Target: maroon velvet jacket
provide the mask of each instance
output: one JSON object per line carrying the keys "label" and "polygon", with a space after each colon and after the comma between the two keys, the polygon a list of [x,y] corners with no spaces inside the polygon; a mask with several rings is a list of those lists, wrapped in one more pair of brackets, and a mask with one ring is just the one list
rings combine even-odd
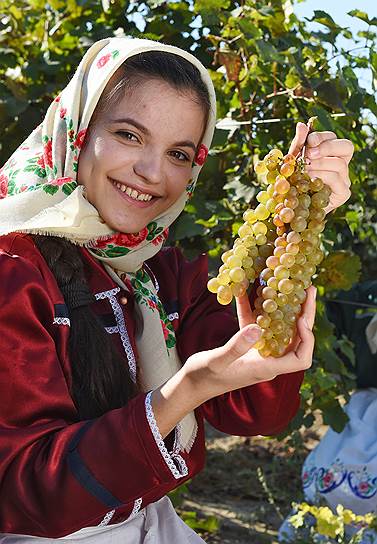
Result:
{"label": "maroon velvet jacket", "polygon": [[[69,390],[71,381],[71,363],[68,356],[69,318],[63,297],[50,270],[29,235],[11,234],[0,239],[0,532],[26,534],[57,538],[89,526],[123,521],[140,508],[157,500],[199,472],[203,468],[205,453],[203,418],[207,419],[215,428],[233,435],[270,435],[282,431],[298,409],[302,372],[280,376],[273,380],[219,396],[203,404],[196,412],[199,430],[196,440],[189,454],[181,453],[185,471],[173,452],[167,452],[152,432],[152,425],[145,408],[146,394],[141,392],[123,408],[110,411],[101,417],[88,421],[79,421]],[[204,255],[189,264],[177,249],[165,249],[147,263],[160,285],[159,296],[175,328],[178,350],[183,363],[193,353],[222,345],[237,331],[237,322],[230,309],[219,306],[214,295],[207,292],[207,261]],[[100,265],[83,248],[82,252],[88,266],[88,282],[97,299],[93,306],[119,349],[124,353],[124,338],[121,334],[124,323],[135,353],[133,309],[133,298],[117,286]],[[119,301],[126,293],[130,303],[122,306]]]}

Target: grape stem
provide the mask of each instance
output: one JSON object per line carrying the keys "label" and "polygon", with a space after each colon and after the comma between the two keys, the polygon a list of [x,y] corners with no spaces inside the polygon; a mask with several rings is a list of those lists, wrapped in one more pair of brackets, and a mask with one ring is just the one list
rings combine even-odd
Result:
{"label": "grape stem", "polygon": [[310,117],[307,123],[308,131],[305,141],[300,151],[296,154],[296,159],[300,158],[303,162],[304,160],[307,142],[307,139],[309,135],[313,130],[314,123],[317,119],[317,116],[312,116],[314,117]]}

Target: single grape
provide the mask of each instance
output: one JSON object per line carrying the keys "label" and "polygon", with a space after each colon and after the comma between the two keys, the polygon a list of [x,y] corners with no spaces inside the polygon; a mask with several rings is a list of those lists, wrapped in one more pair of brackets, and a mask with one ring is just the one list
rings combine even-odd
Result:
{"label": "single grape", "polygon": [[[284,278],[289,278],[289,270],[283,266],[280,265],[276,267],[274,271],[274,276],[279,280],[286,279]],[[281,290],[280,288],[279,286],[279,290]]]}
{"label": "single grape", "polygon": [[299,253],[300,249],[298,244],[290,243],[286,246],[286,252],[291,254],[295,256],[296,255]]}
{"label": "single grape", "polygon": [[269,196],[267,192],[268,191],[261,191],[257,194],[256,199],[257,201],[264,204],[269,200]]}
{"label": "single grape", "polygon": [[245,278],[245,271],[240,267],[235,267],[230,270],[229,274],[231,281],[235,283],[239,283],[242,282]]}
{"label": "single grape", "polygon": [[290,268],[290,274],[292,278],[296,279],[300,279],[305,275],[305,271],[303,267],[297,264],[296,264]]}
{"label": "single grape", "polygon": [[270,326],[271,320],[269,316],[265,314],[262,314],[258,316],[256,320],[257,325],[261,328],[267,329]]}
{"label": "single grape", "polygon": [[257,234],[255,238],[256,240],[257,245],[260,246],[265,245],[267,242],[267,237],[263,234]]}
{"label": "single grape", "polygon": [[267,218],[270,214],[270,213],[267,209],[264,204],[260,204],[256,207],[255,212],[255,214],[258,220],[262,220],[267,219]]}
{"label": "single grape", "polygon": [[262,329],[261,338],[262,338],[267,341],[273,337],[273,332],[268,328],[264,329]]}
{"label": "single grape", "polygon": [[292,230],[299,232],[300,232],[306,229],[307,225],[307,223],[305,219],[303,217],[299,216],[297,217],[295,217],[291,223],[291,226]]}
{"label": "single grape", "polygon": [[255,258],[259,255],[259,252],[257,247],[255,246],[251,246],[253,247],[249,247],[249,256],[254,259]]}
{"label": "single grape", "polygon": [[280,236],[276,238],[275,243],[274,242],[275,247],[286,247],[288,243],[286,237],[284,236]]}
{"label": "single grape", "polygon": [[263,304],[262,302],[262,307],[265,312],[270,313],[276,310],[277,308],[277,304],[274,300],[268,299],[269,300],[264,300]]}
{"label": "single grape", "polygon": [[247,247],[242,244],[240,244],[233,249],[233,254],[241,258],[241,259],[247,256],[248,256],[248,251]]}
{"label": "single grape", "polygon": [[251,257],[247,256],[242,259],[242,268],[247,269],[248,269],[252,268],[253,264],[253,259]]}
{"label": "single grape", "polygon": [[274,213],[277,202],[274,198],[270,198],[265,204],[265,205],[267,209],[270,213]]}
{"label": "single grape", "polygon": [[318,192],[319,191],[323,188],[324,184],[322,179],[317,177],[313,177],[310,183],[310,190],[314,192]]}
{"label": "single grape", "polygon": [[283,293],[279,293],[277,297],[277,303],[279,307],[283,307],[283,308],[288,304],[288,300],[289,300],[287,295]]}
{"label": "single grape", "polygon": [[269,299],[275,299],[277,296],[277,291],[273,289],[270,287],[264,287],[262,291],[262,298],[266,300]]}
{"label": "single grape", "polygon": [[285,223],[290,223],[293,219],[295,217],[295,213],[292,208],[284,207],[279,213],[279,218]]}
{"label": "single grape", "polygon": [[208,290],[212,293],[217,293],[218,289],[219,289],[220,285],[218,282],[217,278],[212,278],[208,281],[207,286]]}
{"label": "single grape", "polygon": [[265,340],[263,339],[259,339],[253,346],[254,349],[261,350],[265,347]]}
{"label": "single grape", "polygon": [[280,263],[279,258],[274,255],[269,257],[266,260],[266,265],[272,270],[274,270]]}
{"label": "single grape", "polygon": [[313,231],[315,233],[320,233],[324,230],[325,226],[325,222],[323,221],[317,221],[311,220],[313,221],[309,221],[308,228],[309,229]]}
{"label": "single grape", "polygon": [[300,251],[300,252],[304,254],[304,255],[308,255],[312,252],[314,248],[313,244],[307,241],[303,241],[299,243]]}
{"label": "single grape", "polygon": [[279,309],[276,310],[270,314],[271,319],[274,320],[282,320],[284,316],[283,312]]}
{"label": "single grape", "polygon": [[295,254],[295,264],[302,266],[303,265],[307,262],[306,256],[300,253],[299,252],[296,256]]}
{"label": "single grape", "polygon": [[323,209],[317,208],[310,208],[309,219],[312,220],[319,221],[319,222],[323,221],[326,215],[326,213]]}
{"label": "single grape", "polygon": [[245,223],[238,229],[238,236],[239,234],[240,238],[243,238],[252,234],[253,233],[252,229],[249,224]]}
{"label": "single grape", "polygon": [[256,243],[254,235],[248,235],[243,238],[242,237],[241,243],[243,243],[243,245],[249,249],[254,246],[256,245]]}
{"label": "single grape", "polygon": [[265,268],[266,261],[263,257],[257,256],[254,260],[254,268],[258,273],[263,269]]}
{"label": "single grape", "polygon": [[[273,276],[273,272],[270,268],[266,268],[262,270],[260,274],[260,279],[266,282],[272,277],[275,277]],[[266,263],[267,265],[267,260]]]}
{"label": "single grape", "polygon": [[256,174],[261,175],[265,174],[269,171],[268,170],[264,162],[265,161],[259,161],[255,164],[254,169],[256,173]]}
{"label": "single grape", "polygon": [[322,190],[318,192],[313,195],[311,201],[311,205],[316,208],[325,208],[329,203],[329,197],[325,192],[323,189]]}
{"label": "single grape", "polygon": [[280,263],[280,259],[282,255],[286,254],[286,251],[284,247],[279,246],[274,249],[273,254],[274,256],[278,257]]}
{"label": "single grape", "polygon": [[293,209],[297,208],[298,204],[299,206],[299,201],[297,197],[288,197],[288,195],[286,199],[285,197],[284,203],[285,207]]}
{"label": "single grape", "polygon": [[301,234],[295,231],[292,231],[287,234],[287,238],[286,239],[288,243],[292,243],[297,244],[301,241]]}
{"label": "single grape", "polygon": [[299,193],[307,193],[309,190],[310,185],[308,181],[304,180],[300,180],[296,182],[295,185]]}
{"label": "single grape", "polygon": [[217,281],[220,285],[224,286],[230,283],[231,279],[230,278],[229,270],[223,270],[217,277]]}
{"label": "single grape", "polygon": [[249,223],[253,223],[258,220],[257,219],[254,210],[248,209],[250,210],[246,210],[243,214],[243,220]]}
{"label": "single grape", "polygon": [[273,244],[269,243],[266,243],[266,244],[259,246],[259,255],[262,257],[266,258],[266,259],[273,254],[274,248]]}
{"label": "single grape", "polygon": [[235,297],[239,297],[243,296],[246,292],[246,288],[244,284],[240,283],[234,283],[231,285],[232,295]]}
{"label": "single grape", "polygon": [[220,285],[220,286],[217,292],[217,299],[220,304],[225,305],[229,304],[232,300],[233,296],[232,291],[229,285]]}
{"label": "single grape", "polygon": [[294,283],[292,280],[284,278],[279,281],[278,288],[280,292],[284,294],[288,294],[292,292],[294,288]]}
{"label": "single grape", "polygon": [[271,289],[277,290],[278,288],[278,282],[277,277],[276,279],[274,275],[267,280],[267,286],[273,288]]}
{"label": "single grape", "polygon": [[283,176],[288,177],[292,175],[294,171],[295,167],[295,166],[293,162],[284,162],[280,168],[280,172]]}
{"label": "single grape", "polygon": [[283,195],[285,194],[289,191],[290,187],[290,183],[289,182],[285,177],[280,175],[281,176],[278,176],[275,182],[275,187],[274,185],[275,191],[279,194]]}
{"label": "single grape", "polygon": [[273,320],[272,322],[271,320],[270,328],[273,332],[274,335],[279,334],[283,332],[285,328],[283,322],[280,320]]}
{"label": "single grape", "polygon": [[248,281],[252,282],[254,281],[256,277],[256,273],[254,269],[252,268],[248,268],[246,271],[246,277]]}
{"label": "single grape", "polygon": [[289,253],[286,253],[280,257],[280,264],[285,267],[288,268],[292,267],[295,263],[295,256]]}
{"label": "single grape", "polygon": [[311,203],[311,198],[309,195],[305,194],[298,195],[299,205],[305,208],[309,208],[309,207]]}
{"label": "single grape", "polygon": [[221,257],[221,260],[224,262],[222,263],[226,263],[227,259],[232,255],[233,255],[233,251],[231,250],[224,252]]}
{"label": "single grape", "polygon": [[237,255],[233,255],[228,258],[226,263],[229,269],[241,267],[242,263],[242,259],[238,256]]}

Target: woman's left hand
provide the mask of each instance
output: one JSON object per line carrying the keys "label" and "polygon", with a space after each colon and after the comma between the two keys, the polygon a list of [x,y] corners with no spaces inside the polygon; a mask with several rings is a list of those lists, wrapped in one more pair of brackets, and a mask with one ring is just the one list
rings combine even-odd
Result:
{"label": "woman's left hand", "polygon": [[290,146],[289,152],[296,155],[302,148],[306,140],[305,158],[307,163],[306,170],[311,177],[319,177],[331,188],[332,192],[329,204],[325,210],[327,213],[337,208],[346,202],[351,194],[350,188],[351,182],[350,182],[348,166],[353,154],[354,147],[351,141],[346,139],[338,139],[335,133],[329,131],[323,132],[313,132],[308,135],[308,127],[303,123],[298,123],[296,127],[296,134]]}

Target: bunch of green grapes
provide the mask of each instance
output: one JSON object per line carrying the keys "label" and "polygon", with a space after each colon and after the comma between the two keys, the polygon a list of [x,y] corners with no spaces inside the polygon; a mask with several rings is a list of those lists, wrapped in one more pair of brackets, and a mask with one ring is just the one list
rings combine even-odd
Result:
{"label": "bunch of green grapes", "polygon": [[267,188],[259,192],[256,198],[259,203],[256,208],[247,210],[243,215],[244,223],[239,229],[232,249],[222,255],[223,264],[220,268],[217,277],[210,279],[208,283],[209,292],[216,293],[219,304],[228,305],[234,297],[239,297],[245,294],[249,284],[258,279],[259,283],[256,292],[255,308],[257,316],[257,323],[262,329],[262,335],[255,347],[264,358],[270,355],[278,357],[284,353],[295,333],[296,322],[306,297],[306,289],[311,285],[313,276],[324,255],[321,249],[321,234],[325,226],[325,209],[329,202],[331,190],[320,178],[311,178],[305,171],[304,161],[290,154],[284,156],[280,150],[274,148],[264,159],[255,165],[256,174],[266,174]]}

